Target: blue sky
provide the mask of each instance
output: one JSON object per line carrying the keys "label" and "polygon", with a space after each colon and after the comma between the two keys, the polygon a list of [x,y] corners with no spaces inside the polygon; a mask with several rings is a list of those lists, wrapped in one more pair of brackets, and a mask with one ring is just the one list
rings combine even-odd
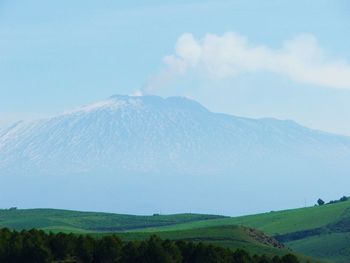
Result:
{"label": "blue sky", "polygon": [[139,90],[164,96],[182,95],[195,99],[214,111],[250,117],[274,117],[284,119],[292,119],[313,128],[350,135],[350,89],[348,73],[350,69],[350,4],[348,0],[279,1],[275,0],[225,1],[114,1],[63,0],[59,1],[33,0],[23,1],[1,0],[0,5],[0,127],[21,119],[43,117],[117,94],[131,94]]}

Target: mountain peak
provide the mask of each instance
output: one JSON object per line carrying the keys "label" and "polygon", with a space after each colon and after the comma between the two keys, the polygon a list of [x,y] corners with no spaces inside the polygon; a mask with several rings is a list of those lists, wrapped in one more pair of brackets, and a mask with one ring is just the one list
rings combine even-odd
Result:
{"label": "mountain peak", "polygon": [[85,105],[64,113],[64,115],[71,114],[82,113],[86,113],[103,110],[119,110],[129,108],[137,109],[146,108],[174,108],[185,110],[203,110],[207,111],[207,109],[197,102],[193,100],[183,97],[173,97],[163,98],[159,96],[153,95],[142,95],[138,96],[128,95],[114,95],[104,100]]}
{"label": "mountain peak", "polygon": [[[184,97],[134,96],[115,95],[106,99],[79,108],[68,113],[37,121],[20,123],[0,133],[0,159],[1,197],[22,206],[27,200],[16,200],[14,189],[31,189],[28,200],[33,202],[33,193],[53,194],[52,198],[43,200],[56,200],[58,205],[63,206],[76,202],[84,202],[90,198],[107,196],[102,202],[115,209],[116,205],[121,208],[123,201],[118,203],[114,200],[128,200],[125,204],[128,209],[139,207],[143,209],[166,208],[171,204],[184,209],[190,208],[194,205],[216,210],[219,203],[231,208],[232,200],[239,200],[243,196],[253,196],[257,195],[265,197],[254,201],[259,208],[277,195],[281,197],[282,203],[291,194],[300,189],[299,195],[308,196],[316,195],[316,190],[309,186],[323,174],[327,184],[345,186],[349,185],[348,172],[350,168],[350,138],[314,131],[289,121],[283,121],[272,119],[250,119],[221,114],[212,113],[193,100]],[[67,187],[72,190],[72,195],[64,201],[61,194],[67,192]],[[43,201],[42,194],[36,200]],[[18,188],[19,181],[24,183]],[[12,180],[20,176],[21,180]],[[248,188],[254,195],[248,194]],[[208,199],[211,195],[213,203]],[[335,172],[334,167],[340,167]]]}

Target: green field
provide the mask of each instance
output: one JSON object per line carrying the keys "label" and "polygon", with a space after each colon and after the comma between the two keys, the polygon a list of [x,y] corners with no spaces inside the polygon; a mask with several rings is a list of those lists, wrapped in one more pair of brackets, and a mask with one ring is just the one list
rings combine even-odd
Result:
{"label": "green field", "polygon": [[[285,248],[278,248],[274,240],[269,240],[262,232],[278,239],[291,249],[297,253],[308,255],[317,258],[328,259],[337,262],[350,262],[350,200],[334,204],[312,207],[271,212],[261,214],[237,217],[226,217],[211,215],[189,214],[143,216],[124,215],[107,213],[81,212],[64,210],[44,209],[12,210],[0,210],[0,227],[6,227],[18,230],[22,229],[39,228],[47,231],[58,232],[88,233],[96,235],[115,233],[123,239],[128,240],[142,240],[155,233],[163,238],[172,239],[180,239],[213,243],[232,248],[244,248],[252,253],[265,254],[282,254],[289,250]],[[256,229],[261,230],[252,232],[248,229]]]}
{"label": "green field", "polygon": [[284,243],[293,250],[300,253],[318,258],[326,259],[342,263],[350,262],[350,201],[345,201],[334,204],[273,212],[232,218],[212,219],[214,220],[191,222],[168,226],[153,228],[146,228],[141,231],[146,232],[181,231],[181,230],[220,226],[239,225],[246,226],[264,231],[268,235],[277,237],[280,236],[286,239]]}
{"label": "green field", "polygon": [[129,230],[134,230],[152,227],[157,227],[173,225],[197,221],[203,221],[221,218],[225,217],[214,215],[190,214],[160,215],[144,216],[91,212],[83,212],[66,210],[48,209],[19,209],[17,210],[0,210],[0,227],[5,227],[17,230],[25,229],[38,228],[55,232],[59,231],[66,232],[84,233],[99,232],[119,232]]}
{"label": "green field", "polygon": [[[17,230],[37,228],[50,232],[61,232],[81,234],[89,234],[95,236],[109,235],[114,232],[122,239],[127,241],[132,240],[144,240],[155,234],[164,239],[179,240],[183,240],[196,242],[211,243],[233,249],[244,249],[252,254],[265,254],[270,256],[279,255],[283,255],[292,252],[282,244],[259,231],[244,227],[234,225],[207,227],[201,227],[179,231],[150,231],[150,229],[181,225],[188,223],[197,223],[201,224],[207,221],[213,221],[226,218],[222,216],[194,214],[187,214],[165,215],[141,216],[125,215],[106,213],[82,212],[65,210],[45,209],[25,209],[23,210],[0,210],[0,227],[5,227]],[[302,255],[300,259],[306,259]]]}
{"label": "green field", "polygon": [[330,205],[287,210],[239,217],[230,217],[204,221],[198,221],[160,227],[143,229],[142,231],[161,231],[182,230],[203,227],[231,225],[240,225],[247,226],[261,230],[270,235],[284,234],[298,231],[308,229],[318,228],[337,221],[348,214],[347,213],[350,209],[350,201],[343,202]]}
{"label": "green field", "polygon": [[315,256],[314,257],[331,259],[336,262],[349,262],[350,254],[350,233],[333,233],[329,234],[311,237],[300,240],[294,241],[287,244],[296,251],[301,251],[306,254]]}
{"label": "green field", "polygon": [[[218,226],[216,227],[196,228],[192,229],[177,231],[146,232],[128,232],[118,233],[119,237],[124,240],[144,240],[148,238],[153,234],[155,234],[163,239],[178,240],[190,241],[197,242],[210,243],[233,249],[239,248],[248,251],[252,254],[265,254],[269,256],[279,255],[280,256],[291,253],[291,250],[286,247],[281,243],[266,235],[261,231],[253,230],[255,229],[239,226]],[[311,258],[300,255],[298,255],[300,259],[305,261]]]}

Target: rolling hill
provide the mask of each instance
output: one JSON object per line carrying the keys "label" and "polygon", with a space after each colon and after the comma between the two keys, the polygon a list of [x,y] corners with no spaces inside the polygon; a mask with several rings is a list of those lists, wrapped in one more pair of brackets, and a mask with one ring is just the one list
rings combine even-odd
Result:
{"label": "rolling hill", "polygon": [[158,232],[181,231],[193,229],[212,227],[221,227],[233,225],[240,225],[258,229],[275,238],[297,252],[317,258],[326,259],[341,263],[349,262],[350,258],[350,248],[349,244],[350,238],[350,201],[336,203],[320,206],[280,211],[273,211],[261,214],[230,218],[215,219],[206,221],[191,222],[169,226],[142,229],[143,232]]}
{"label": "rolling hill", "polygon": [[[87,233],[95,235],[107,235],[113,232],[125,240],[140,240],[145,239],[154,234],[166,239],[181,239],[213,243],[231,248],[245,248],[253,253],[266,254],[284,254],[289,248],[296,253],[307,255],[314,258],[319,258],[342,263],[348,262],[350,257],[349,243],[350,237],[350,200],[327,205],[280,211],[272,211],[267,213],[237,217],[226,217],[211,215],[188,214],[141,216],[110,214],[112,213],[81,212],[65,210],[45,209],[0,210],[0,227],[9,227],[18,230],[22,229],[39,228],[47,231],[60,232]],[[281,246],[282,242],[285,247]]]}
{"label": "rolling hill", "polygon": [[174,226],[168,226],[142,229],[142,231],[165,231],[180,230],[204,227],[228,225],[243,225],[259,229],[272,236],[282,235],[310,229],[320,228],[328,225],[335,224],[340,221],[349,216],[350,206],[350,201],[346,201],[333,204],[329,204],[322,206],[318,206],[278,211],[273,211],[265,213],[238,217],[231,217],[216,219],[205,221],[201,221],[172,225]]}
{"label": "rolling hill", "polygon": [[282,254],[290,248],[295,252],[313,257],[342,263],[349,262],[350,256],[349,244],[350,236],[350,200],[333,204],[280,211],[272,211],[267,213],[237,217],[226,217],[211,215],[189,214],[144,216],[121,215],[105,213],[81,212],[64,210],[44,209],[18,210],[0,210],[0,227],[9,227],[20,230],[35,227],[48,231],[59,232],[89,233],[95,235],[107,235],[113,232],[125,240],[140,240],[148,238],[151,234],[156,234],[163,238],[210,242],[232,248],[244,248],[254,253]]}
{"label": "rolling hill", "polygon": [[148,232],[128,232],[118,233],[117,235],[124,240],[145,240],[154,234],[163,239],[179,240],[208,243],[214,244],[232,249],[243,249],[250,252],[252,254],[265,254],[270,256],[277,255],[281,256],[292,252],[286,246],[274,239],[266,235],[262,232],[254,229],[241,226],[219,226],[215,227],[197,228],[192,229],[176,231]]}
{"label": "rolling hill", "polygon": [[[0,210],[0,228],[5,227],[17,230],[37,228],[48,232],[52,232],[56,233],[60,232],[80,234],[88,234],[97,237],[114,234],[126,241],[135,240],[145,240],[155,234],[163,239],[180,240],[214,244],[232,249],[243,249],[252,254],[265,254],[271,257],[277,255],[281,256],[293,252],[280,242],[275,239],[268,236],[262,232],[248,227],[238,226],[233,225],[208,227],[202,227],[177,231],[142,231],[148,227],[158,227],[182,224],[186,223],[210,221],[226,217],[213,215],[187,214],[165,215],[141,216],[125,215],[105,213],[88,212],[48,209],[35,209],[13,210]],[[306,260],[309,258],[297,253],[299,259]]]}
{"label": "rolling hill", "polygon": [[66,232],[84,233],[103,232],[116,232],[141,229],[149,227],[156,227],[172,225],[189,222],[210,220],[225,217],[221,216],[212,215],[192,214],[161,215],[145,216],[139,216],[107,213],[87,212],[83,212],[66,210],[48,209],[7,209],[5,210],[0,210],[0,228],[5,227],[17,230],[36,228],[57,232],[61,231]]}

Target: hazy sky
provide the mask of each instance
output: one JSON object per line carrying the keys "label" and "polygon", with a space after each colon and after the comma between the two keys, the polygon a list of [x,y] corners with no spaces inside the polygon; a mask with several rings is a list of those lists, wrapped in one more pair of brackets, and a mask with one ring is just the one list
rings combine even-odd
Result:
{"label": "hazy sky", "polygon": [[50,115],[117,94],[132,94],[139,91],[166,96],[181,95],[196,99],[211,110],[249,117],[272,117],[295,120],[310,127],[350,135],[350,2],[346,0],[280,1],[243,0],[237,1],[164,1],[114,1],[62,0],[58,1],[36,0],[21,1],[15,0],[0,0],[0,127],[21,119]]}

